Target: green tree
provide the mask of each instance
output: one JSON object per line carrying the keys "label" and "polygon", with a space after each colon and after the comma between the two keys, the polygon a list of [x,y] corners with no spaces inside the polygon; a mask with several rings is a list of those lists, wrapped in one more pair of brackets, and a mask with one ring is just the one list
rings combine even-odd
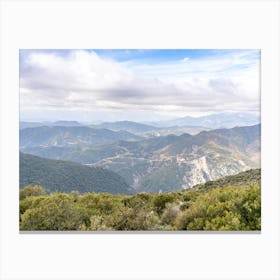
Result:
{"label": "green tree", "polygon": [[83,218],[81,214],[80,210],[71,199],[70,195],[58,193],[54,193],[45,199],[40,202],[36,207],[28,209],[21,215],[21,230],[78,230],[82,226],[83,222]]}
{"label": "green tree", "polygon": [[154,207],[156,211],[159,215],[162,214],[163,211],[167,203],[172,203],[176,201],[177,199],[175,194],[173,193],[163,193],[155,196],[154,201],[153,200]]}
{"label": "green tree", "polygon": [[21,200],[29,196],[40,196],[45,195],[47,194],[45,190],[40,185],[36,185],[32,186],[33,185],[29,185],[20,190],[20,200]]}
{"label": "green tree", "polygon": [[178,215],[175,223],[177,229],[182,230],[259,230],[261,227],[261,223],[260,216],[261,218],[260,188],[257,184],[253,186],[233,187],[228,187],[213,189],[205,193],[201,193],[195,200],[191,202],[188,208]]}

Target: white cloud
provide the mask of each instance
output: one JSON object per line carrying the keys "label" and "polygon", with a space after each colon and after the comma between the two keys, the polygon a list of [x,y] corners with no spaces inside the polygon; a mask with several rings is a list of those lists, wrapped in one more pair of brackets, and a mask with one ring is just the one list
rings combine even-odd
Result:
{"label": "white cloud", "polygon": [[77,50],[63,56],[52,52],[31,52],[21,60],[20,85],[20,104],[22,110],[34,110],[39,108],[69,111],[89,110],[122,111],[126,110],[138,112],[152,111],[165,115],[185,115],[189,112],[200,112],[229,110],[238,111],[253,111],[258,109],[259,95],[259,83],[258,60],[250,58],[250,51],[235,52],[228,54],[196,59],[186,57],[182,60],[149,64],[138,61],[119,62],[99,57],[95,52]]}

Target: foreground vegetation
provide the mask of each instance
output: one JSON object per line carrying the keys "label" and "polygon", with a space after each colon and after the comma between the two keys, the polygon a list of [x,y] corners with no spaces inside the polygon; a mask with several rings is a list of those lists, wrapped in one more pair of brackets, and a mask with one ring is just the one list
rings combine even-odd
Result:
{"label": "foreground vegetation", "polygon": [[[27,186],[20,191],[20,230],[99,230],[103,231],[118,230],[192,230],[261,230],[261,214],[260,171],[253,170],[242,175],[247,179],[245,185],[241,184],[240,173],[235,179],[231,175],[228,179],[219,180],[215,188],[215,181],[211,182],[211,187],[202,189],[201,185],[191,190],[157,194],[141,193],[132,196],[126,195],[114,195],[106,193],[88,193],[81,195],[76,192],[68,193],[57,193],[47,194],[41,186]],[[252,180],[247,180],[250,175]]]}

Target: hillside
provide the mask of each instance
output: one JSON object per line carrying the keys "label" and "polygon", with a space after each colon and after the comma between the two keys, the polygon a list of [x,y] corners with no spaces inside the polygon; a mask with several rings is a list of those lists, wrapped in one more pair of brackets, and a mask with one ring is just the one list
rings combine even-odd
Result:
{"label": "hillside", "polygon": [[119,193],[126,194],[131,194],[133,191],[124,180],[123,178],[114,172],[97,167],[89,167],[76,163],[64,161],[47,159],[27,154],[20,153],[20,188],[29,185],[40,185],[45,188],[49,192],[65,192],[78,191],[79,193],[94,192],[106,192],[115,194]]}
{"label": "hillside", "polygon": [[[227,175],[232,175],[253,168],[258,168],[260,165],[260,125],[256,126],[218,130],[206,132],[202,132],[194,136],[188,135],[164,137],[156,140],[146,140],[134,143],[119,142],[118,144],[105,148],[106,152],[114,151],[110,156],[106,155],[103,159],[96,162],[95,165],[106,167],[118,173],[126,179],[126,181],[139,191],[158,192],[159,190],[164,191],[169,191],[184,188],[188,188],[200,183],[203,183],[210,180],[214,180]],[[101,146],[97,153],[93,152],[92,155],[102,155],[102,150]],[[115,150],[121,150],[122,152],[117,154]]]}
{"label": "hillside", "polygon": [[252,169],[239,173],[235,175],[227,176],[221,178],[214,181],[207,181],[207,182],[203,184],[199,184],[193,187],[194,190],[199,190],[206,191],[215,188],[219,188],[227,186],[236,186],[251,185],[255,184],[260,185],[261,183],[261,169]]}
{"label": "hillside", "polygon": [[201,189],[196,187],[193,189],[159,194],[143,193],[129,196],[125,195],[98,194],[88,193],[83,195],[59,193],[47,195],[41,187],[26,187],[20,191],[20,230],[62,230],[121,231],[189,231],[193,230],[222,231],[252,231],[261,229],[261,204],[260,169],[245,172],[232,176],[227,177],[211,182],[211,188],[208,188],[207,184],[201,185]]}

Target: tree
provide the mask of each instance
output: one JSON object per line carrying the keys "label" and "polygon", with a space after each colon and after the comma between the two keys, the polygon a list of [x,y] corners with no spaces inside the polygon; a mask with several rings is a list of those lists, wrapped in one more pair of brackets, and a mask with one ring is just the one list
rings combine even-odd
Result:
{"label": "tree", "polygon": [[191,201],[188,208],[178,215],[175,223],[177,229],[182,230],[258,230],[261,228],[260,217],[261,219],[260,188],[257,184],[252,186],[232,187],[231,186],[217,189],[213,189],[205,193],[201,193],[194,201]]}
{"label": "tree", "polygon": [[47,194],[43,187],[39,186],[41,185],[37,185],[31,186],[33,185],[29,185],[20,190],[20,200],[24,199],[29,196],[40,196],[45,195]]}
{"label": "tree", "polygon": [[167,203],[172,203],[176,201],[178,199],[173,195],[175,194],[167,193],[162,193],[164,194],[159,194],[155,196],[153,203],[156,211],[159,215],[162,214],[163,211]]}
{"label": "tree", "polygon": [[36,207],[26,210],[21,216],[21,230],[78,230],[82,226],[83,222],[83,218],[81,214],[80,210],[67,194],[54,193],[39,203]]}

